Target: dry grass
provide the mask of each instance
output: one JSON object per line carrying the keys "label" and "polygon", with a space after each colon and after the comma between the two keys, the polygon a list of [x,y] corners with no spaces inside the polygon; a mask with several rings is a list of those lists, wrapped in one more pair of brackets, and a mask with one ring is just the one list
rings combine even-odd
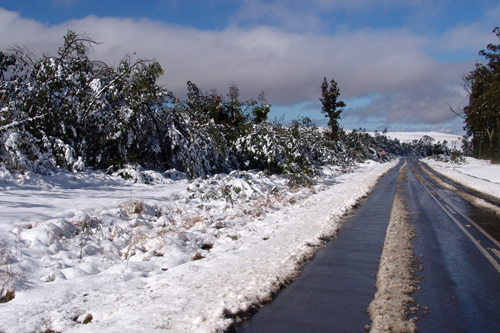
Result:
{"label": "dry grass", "polygon": [[196,251],[192,258],[192,261],[200,260],[204,258],[204,257],[201,253],[197,251],[197,253]]}
{"label": "dry grass", "polygon": [[13,290],[0,288],[1,295],[0,298],[0,303],[6,303],[10,301],[15,298],[15,291]]}
{"label": "dry grass", "polygon": [[130,200],[123,203],[118,207],[128,214],[140,214],[144,212],[144,202],[141,200]]}
{"label": "dry grass", "polygon": [[136,254],[136,250],[139,250],[143,252],[147,252],[146,245],[148,238],[145,233],[139,230],[139,231],[135,232],[125,251],[124,258],[127,260]]}
{"label": "dry grass", "polygon": [[10,267],[10,254],[5,244],[0,244],[0,303],[6,303],[15,298],[15,275],[12,271]]}
{"label": "dry grass", "polygon": [[253,218],[260,217],[262,213],[262,210],[260,209],[254,208],[251,208],[247,209],[243,209],[243,212],[246,216],[255,217]]}
{"label": "dry grass", "polygon": [[157,231],[156,235],[159,237],[165,237],[166,235],[174,233],[176,231],[170,226],[164,226],[166,227],[162,227],[159,231]]}
{"label": "dry grass", "polygon": [[197,215],[192,217],[186,216],[185,215],[182,219],[182,224],[185,229],[185,230],[189,230],[193,228],[196,224],[201,223],[208,223],[208,221],[207,217],[199,215]]}
{"label": "dry grass", "polygon": [[273,205],[278,204],[278,205],[286,201],[287,202],[293,204],[297,202],[295,198],[289,198],[288,196],[281,194],[271,194],[250,204],[250,206],[259,211],[261,211],[269,208],[273,208]]}

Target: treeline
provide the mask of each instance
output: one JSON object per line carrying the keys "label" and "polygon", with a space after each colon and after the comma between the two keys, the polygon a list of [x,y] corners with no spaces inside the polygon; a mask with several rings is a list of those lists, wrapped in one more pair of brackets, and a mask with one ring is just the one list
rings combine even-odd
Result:
{"label": "treeline", "polygon": [[[307,118],[299,119],[286,126],[267,119],[270,108],[263,93],[256,99],[241,101],[238,86],[231,84],[226,96],[216,91],[203,92],[192,82],[187,82],[187,98],[179,101],[171,92],[156,83],[164,71],[158,62],[124,57],[116,69],[100,61],[90,60],[89,55],[97,43],[87,36],[68,31],[56,56],[44,56],[38,59],[26,49],[16,48],[0,53],[0,166],[12,172],[30,171],[45,174],[60,168],[76,171],[92,168],[113,171],[127,164],[137,164],[147,168],[162,170],[174,169],[185,172],[193,177],[239,169],[254,169],[305,176],[313,174],[324,164],[347,166],[366,159],[386,160],[395,155],[428,154],[428,149],[414,149],[424,144],[405,145],[381,135],[371,136],[361,131],[345,132],[337,128],[333,138],[331,132],[317,127]],[[330,95],[335,101],[339,93],[336,86],[331,89]],[[327,113],[334,125],[339,115]],[[336,106],[346,106],[340,101]],[[437,149],[430,143],[431,151]],[[437,150],[446,150],[444,145]]]}
{"label": "treeline", "polygon": [[[488,44],[486,50],[479,51],[479,55],[485,58],[486,63],[477,63],[474,70],[469,73],[464,79],[464,85],[469,97],[469,103],[464,109],[465,129],[468,135],[472,137],[472,155],[475,157],[500,162],[500,44]],[[500,41],[500,28],[496,27],[493,32]]]}

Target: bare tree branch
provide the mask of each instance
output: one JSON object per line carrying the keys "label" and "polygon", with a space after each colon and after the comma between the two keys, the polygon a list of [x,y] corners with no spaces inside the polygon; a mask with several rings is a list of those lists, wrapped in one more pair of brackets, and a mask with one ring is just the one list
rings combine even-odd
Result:
{"label": "bare tree branch", "polygon": [[457,116],[465,120],[466,119],[465,115],[460,114],[454,110],[450,104],[446,102],[445,101],[446,106],[447,104],[449,108],[451,112],[452,112]]}
{"label": "bare tree branch", "polygon": [[18,59],[22,60],[25,64],[30,65],[33,67],[38,61],[38,60],[35,54],[30,51],[26,46],[15,45],[7,49],[9,52],[14,54],[17,55]]}

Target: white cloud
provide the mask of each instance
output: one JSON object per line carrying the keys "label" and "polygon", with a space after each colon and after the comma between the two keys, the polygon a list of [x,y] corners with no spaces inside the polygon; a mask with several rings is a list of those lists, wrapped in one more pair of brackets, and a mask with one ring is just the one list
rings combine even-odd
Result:
{"label": "white cloud", "polygon": [[3,32],[0,35],[0,49],[4,50],[16,45],[28,47],[31,50],[39,54],[56,51],[58,46],[56,36],[62,41],[62,36],[59,28],[51,28],[38,22],[28,19],[21,18],[19,13],[11,12],[0,8],[0,30]]}
{"label": "white cloud", "polygon": [[487,25],[486,27],[484,23],[475,23],[473,24],[457,26],[441,35],[435,44],[435,49],[442,51],[450,51],[471,50],[477,53],[480,49],[484,49],[488,43],[495,42],[496,38],[493,33],[488,34],[493,28],[493,26]]}

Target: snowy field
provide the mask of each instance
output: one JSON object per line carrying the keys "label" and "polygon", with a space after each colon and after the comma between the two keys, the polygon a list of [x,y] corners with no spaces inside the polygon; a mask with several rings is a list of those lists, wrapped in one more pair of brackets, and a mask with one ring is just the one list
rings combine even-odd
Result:
{"label": "snowy field", "polygon": [[394,161],[386,164],[366,163],[346,173],[336,168],[326,168],[315,186],[298,190],[289,187],[286,179],[276,176],[268,177],[260,173],[240,172],[189,181],[174,172],[168,179],[154,173],[140,174],[129,173],[140,180],[136,183],[100,173],[61,173],[50,178],[33,176],[22,179],[12,179],[7,173],[1,177],[0,208],[0,253],[3,294],[15,289],[15,299],[0,305],[0,331],[7,332],[158,332],[167,329],[173,332],[209,332],[225,329],[237,314],[269,300],[272,294],[295,277],[302,264],[329,238],[333,237],[341,227],[341,218],[358,200],[369,192],[379,177],[398,162]]}
{"label": "snowy field", "polygon": [[[366,163],[346,172],[337,168],[326,168],[313,186],[299,189],[289,188],[287,179],[255,172],[236,172],[218,175],[205,179],[186,180],[176,171],[162,175],[152,172],[127,170],[133,179],[126,181],[117,175],[112,176],[101,173],[60,173],[51,177],[30,176],[18,180],[0,172],[0,283],[3,298],[9,291],[15,290],[15,299],[0,305],[0,332],[151,332],[169,330],[173,332],[212,332],[224,329],[234,321],[235,316],[269,300],[276,291],[294,279],[303,264],[320,247],[340,230],[342,217],[357,201],[371,190],[380,176],[396,165],[397,161],[385,164]],[[500,198],[500,166],[472,159],[461,165],[425,160],[432,167],[457,181]]]}

